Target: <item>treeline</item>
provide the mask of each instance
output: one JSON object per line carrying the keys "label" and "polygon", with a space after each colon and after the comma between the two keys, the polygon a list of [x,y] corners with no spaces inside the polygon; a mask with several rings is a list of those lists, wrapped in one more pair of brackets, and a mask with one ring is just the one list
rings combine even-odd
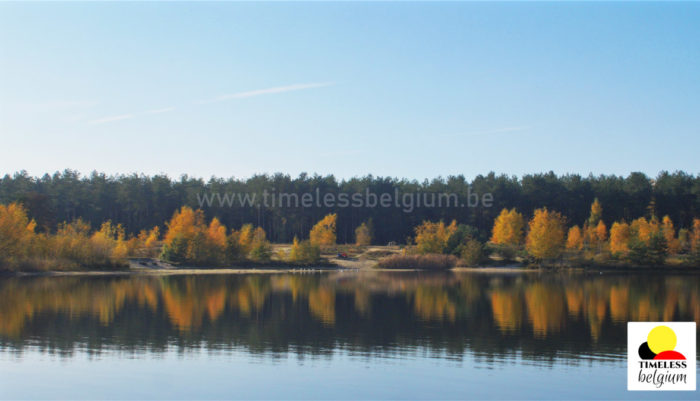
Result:
{"label": "treeline", "polygon": [[108,221],[101,223],[96,230],[80,218],[59,224],[55,232],[36,232],[37,222],[29,219],[26,211],[20,203],[13,203],[8,205],[0,205],[0,271],[7,270],[73,270],[86,268],[97,269],[120,269],[129,267],[126,258],[136,256],[153,256],[159,252],[160,246],[159,240],[160,231],[157,226],[150,230],[143,230],[136,235],[127,235],[122,225]]}
{"label": "treeline", "polygon": [[408,246],[403,255],[395,255],[380,261],[378,266],[386,268],[409,268],[444,269],[456,266],[478,266],[491,263],[515,262],[529,264],[577,267],[594,266],[700,266],[700,218],[694,218],[691,229],[683,228],[677,229],[668,214],[660,219],[653,213],[650,218],[640,217],[628,223],[623,220],[606,224],[602,217],[604,209],[597,197],[591,204],[589,218],[581,225],[567,226],[567,218],[557,211],[544,208],[536,209],[529,221],[516,209],[503,209],[495,220],[489,237],[474,227],[457,223],[456,219],[450,223],[425,221],[415,229],[414,245]]}
{"label": "treeline", "polygon": [[[107,221],[102,223],[99,229],[94,230],[80,218],[60,224],[56,232],[36,232],[36,221],[30,220],[24,207],[19,202],[6,205],[0,204],[0,271],[43,270],[115,269],[129,267],[127,259],[135,257],[159,258],[170,263],[209,267],[260,264],[269,265],[271,261],[288,265],[317,265],[321,260],[321,245],[336,245],[336,214],[327,215],[312,228],[309,234],[310,239],[301,241],[295,237],[289,250],[280,250],[274,254],[266,233],[261,227],[245,224],[239,229],[229,229],[215,217],[208,222],[202,210],[184,206],[176,211],[171,219],[164,224],[166,230],[161,242],[160,226],[142,230],[137,235],[127,234],[122,225]],[[365,224],[358,228],[358,241],[371,241],[371,232]]]}
{"label": "treeline", "polygon": [[[617,221],[608,228],[602,217],[604,208],[596,197],[590,208],[590,215],[581,228],[577,225],[567,227],[567,219],[559,212],[545,208],[536,209],[529,223],[517,209],[502,209],[489,233],[465,224],[425,221],[413,229],[415,235],[407,238],[403,253],[379,260],[379,267],[396,268],[448,269],[457,266],[479,266],[484,264],[510,262],[545,265],[572,266],[604,265],[611,266],[700,266],[700,218],[693,218],[692,229],[677,229],[668,215],[660,219],[654,214],[650,218],[640,217],[631,222]],[[245,223],[240,229],[228,228],[215,217],[208,221],[203,210],[182,206],[165,225],[166,230],[161,243],[159,226],[143,230],[136,235],[127,235],[121,225],[106,221],[95,232],[81,219],[62,223],[56,232],[36,233],[36,222],[30,219],[21,203],[0,205],[0,270],[40,270],[111,267],[127,267],[126,258],[137,256],[159,257],[168,262],[193,266],[221,266],[250,265],[251,261],[269,265],[271,261],[288,265],[315,265],[321,261],[321,247],[334,247],[337,243],[337,214],[327,214],[311,228],[307,240],[300,241],[295,235],[290,250],[278,249],[275,255],[264,229]],[[355,246],[360,249],[372,243],[375,223],[370,219],[355,228]],[[339,253],[339,257],[347,258],[347,254]]]}
{"label": "treeline", "polygon": [[280,251],[273,255],[273,251],[264,229],[245,223],[239,230],[229,229],[214,216],[208,224],[201,209],[195,210],[186,206],[178,210],[167,224],[167,231],[164,237],[162,249],[160,256],[165,261],[196,266],[229,266],[253,262],[262,263],[269,263],[274,257],[275,261],[298,265],[314,264],[320,261],[320,246],[335,244],[335,215],[328,215],[314,226],[310,233],[310,240],[299,241],[295,236],[289,252]]}
{"label": "treeline", "polygon": [[374,224],[374,244],[384,244],[391,242],[403,243],[414,234],[413,229],[424,221],[455,221],[475,227],[481,232],[489,232],[494,221],[502,209],[516,209],[529,219],[536,209],[544,207],[559,212],[567,218],[567,224],[582,226],[588,218],[590,205],[596,197],[606,206],[602,216],[603,221],[632,221],[641,217],[668,216],[678,228],[691,228],[694,217],[700,216],[700,177],[682,172],[669,173],[663,172],[653,179],[641,173],[633,173],[628,176],[588,176],[570,175],[558,176],[553,173],[526,175],[521,178],[494,174],[480,175],[469,181],[462,175],[423,181],[369,176],[338,181],[334,176],[302,175],[295,178],[283,174],[257,175],[247,179],[231,179],[214,178],[207,180],[183,176],[176,180],[163,175],[152,176],[134,175],[108,176],[97,172],[85,177],[73,171],[67,171],[37,178],[23,172],[4,176],[0,181],[0,204],[21,203],[36,226],[37,232],[57,233],[62,223],[79,219],[97,230],[106,220],[122,226],[127,235],[157,226],[164,230],[164,225],[182,205],[200,209],[199,199],[206,194],[255,194],[261,200],[263,192],[301,194],[318,192],[322,194],[359,193],[390,194],[443,193],[456,194],[459,205],[468,204],[471,194],[493,194],[493,206],[461,207],[452,205],[448,207],[415,207],[409,214],[401,207],[323,207],[314,203],[308,207],[242,206],[236,203],[229,207],[202,207],[207,220],[215,217],[226,227],[239,228],[248,223],[261,227],[272,242],[290,243],[295,236],[302,240],[315,223],[328,214],[337,214],[337,242],[342,243],[355,242],[355,230],[362,222],[372,220]]}

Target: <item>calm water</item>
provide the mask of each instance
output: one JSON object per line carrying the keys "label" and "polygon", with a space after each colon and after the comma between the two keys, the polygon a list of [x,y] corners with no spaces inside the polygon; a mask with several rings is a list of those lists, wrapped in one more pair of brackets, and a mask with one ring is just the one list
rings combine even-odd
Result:
{"label": "calm water", "polygon": [[617,398],[698,399],[698,392],[646,393],[626,392],[626,321],[631,320],[669,320],[700,321],[700,275],[663,275],[501,274],[335,273],[178,276],[0,278],[0,398],[187,398],[336,398],[528,398],[532,399]]}

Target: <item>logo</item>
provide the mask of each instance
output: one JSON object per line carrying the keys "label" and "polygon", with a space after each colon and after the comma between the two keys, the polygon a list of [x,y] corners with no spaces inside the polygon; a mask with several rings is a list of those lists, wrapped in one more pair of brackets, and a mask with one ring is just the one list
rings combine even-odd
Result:
{"label": "logo", "polygon": [[696,341],[696,322],[628,322],[628,390],[649,390],[653,391],[686,390],[696,390],[696,353],[695,349]]}
{"label": "logo", "polygon": [[661,325],[652,329],[647,336],[647,341],[641,344],[638,351],[640,358],[646,360],[686,360],[684,355],[674,350],[677,343],[677,337],[674,331],[666,325]]}

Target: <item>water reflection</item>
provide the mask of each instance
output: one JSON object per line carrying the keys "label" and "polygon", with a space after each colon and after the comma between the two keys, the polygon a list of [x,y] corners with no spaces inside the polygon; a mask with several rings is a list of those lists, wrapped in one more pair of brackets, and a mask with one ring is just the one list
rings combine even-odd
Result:
{"label": "water reflection", "polygon": [[99,353],[103,349],[164,351],[173,347],[182,350],[204,347],[211,349],[242,347],[252,353],[328,354],[339,348],[368,355],[399,353],[421,348],[436,354],[459,357],[467,351],[486,360],[503,360],[517,354],[525,360],[551,361],[558,359],[577,362],[583,358],[623,357],[627,320],[700,320],[700,277],[673,275],[468,274],[380,273],[278,274],[176,276],[7,278],[0,280],[0,346],[20,352],[29,345],[70,356],[77,348]]}

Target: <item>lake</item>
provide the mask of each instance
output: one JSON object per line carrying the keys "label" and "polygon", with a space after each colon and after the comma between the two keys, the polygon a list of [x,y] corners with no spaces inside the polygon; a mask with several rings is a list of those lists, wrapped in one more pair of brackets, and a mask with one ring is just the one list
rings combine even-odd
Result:
{"label": "lake", "polygon": [[481,399],[485,398],[570,399],[698,399],[697,392],[626,392],[626,322],[663,320],[700,321],[700,275],[597,273],[500,273],[320,272],[315,273],[25,277],[0,278],[0,398],[81,399],[173,399],[234,398],[257,399],[361,398],[382,399]]}

